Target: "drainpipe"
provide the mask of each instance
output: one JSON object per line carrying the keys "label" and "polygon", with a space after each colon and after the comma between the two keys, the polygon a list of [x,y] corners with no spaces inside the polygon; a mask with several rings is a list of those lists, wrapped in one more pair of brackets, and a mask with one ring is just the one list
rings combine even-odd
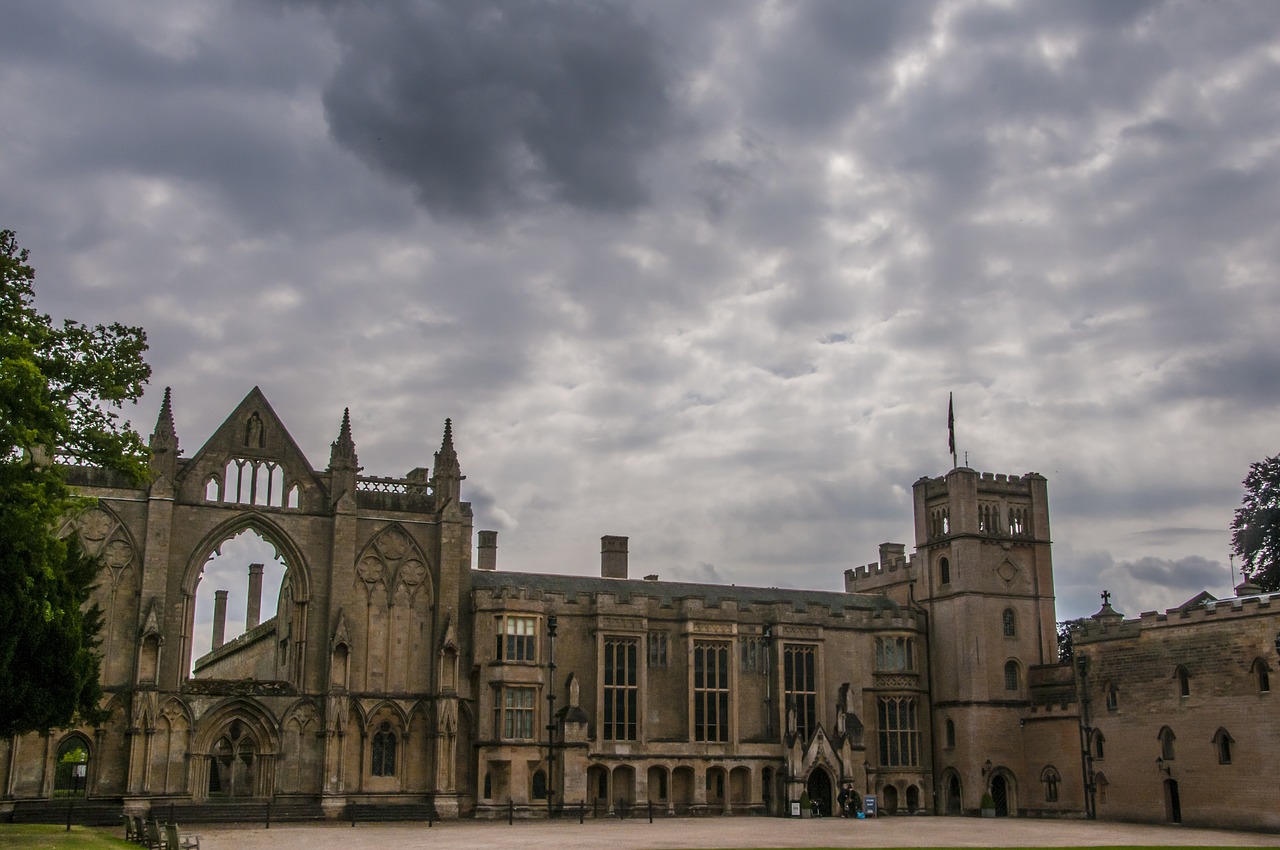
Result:
{"label": "drainpipe", "polygon": [[1075,660],[1079,674],[1080,690],[1080,712],[1079,729],[1081,744],[1081,766],[1087,819],[1096,819],[1096,803],[1095,794],[1096,790],[1091,741],[1092,731],[1090,725],[1089,708],[1090,700],[1087,680],[1089,664],[1089,656],[1078,653]]}

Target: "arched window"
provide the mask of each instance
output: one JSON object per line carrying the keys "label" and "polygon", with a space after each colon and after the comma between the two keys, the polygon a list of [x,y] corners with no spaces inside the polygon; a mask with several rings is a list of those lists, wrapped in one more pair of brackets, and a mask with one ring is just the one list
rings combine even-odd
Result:
{"label": "arched window", "polygon": [[1161,758],[1167,761],[1175,759],[1175,742],[1176,738],[1169,726],[1163,726],[1158,734],[1158,738],[1161,744]]}
{"label": "arched window", "polygon": [[1112,683],[1108,683],[1106,687],[1106,706],[1108,711],[1116,711],[1118,708],[1118,688],[1116,684]]}
{"label": "arched window", "polygon": [[1252,666],[1252,671],[1256,679],[1257,689],[1260,694],[1269,693],[1270,689],[1269,682],[1269,665],[1260,657],[1255,659]]}
{"label": "arched window", "polygon": [[1058,788],[1061,778],[1056,768],[1050,765],[1045,767],[1042,771],[1040,778],[1045,787],[1045,801],[1052,803],[1058,801]]}
{"label": "arched window", "polygon": [[946,748],[954,748],[956,745],[956,739],[955,726],[953,721],[951,718],[947,718],[945,722],[945,732]]}
{"label": "arched window", "polygon": [[1227,765],[1231,764],[1232,748],[1233,739],[1225,729],[1220,727],[1216,732],[1213,738],[1213,742],[1217,752],[1219,764]]}
{"label": "arched window", "polygon": [[396,772],[396,757],[397,737],[389,722],[384,721],[379,728],[378,732],[373,736],[371,749],[372,757],[372,767],[371,772],[373,776],[386,777],[394,776]]}
{"label": "arched window", "polygon": [[1014,611],[1008,608],[1004,610],[1002,618],[1003,635],[1007,637],[1012,637],[1016,636],[1016,623]]}
{"label": "arched window", "polygon": [[942,585],[946,585],[950,583],[950,575],[949,562],[948,558],[944,556],[938,561],[940,582]]}
{"label": "arched window", "polygon": [[1177,682],[1178,692],[1179,696],[1184,698],[1190,696],[1190,678],[1187,669],[1179,664],[1175,671],[1174,676]]}
{"label": "arched window", "polygon": [[1099,731],[1095,731],[1093,743],[1093,758],[1096,760],[1103,760],[1104,756],[1105,736]]}
{"label": "arched window", "polygon": [[1094,777],[1094,782],[1097,793],[1097,802],[1105,804],[1107,801],[1107,791],[1109,783],[1104,773],[1098,771]]}
{"label": "arched window", "polygon": [[1006,663],[1004,670],[1005,691],[1018,691],[1020,676],[1018,662],[1011,660]]}
{"label": "arched window", "polygon": [[539,800],[545,800],[547,797],[547,773],[543,770],[539,769],[533,774],[532,781],[532,799]]}

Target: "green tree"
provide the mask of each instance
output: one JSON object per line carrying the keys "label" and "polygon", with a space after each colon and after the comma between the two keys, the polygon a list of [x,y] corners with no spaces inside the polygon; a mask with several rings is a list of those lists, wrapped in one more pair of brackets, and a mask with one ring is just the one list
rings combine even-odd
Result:
{"label": "green tree", "polygon": [[68,320],[59,325],[34,308],[34,272],[11,230],[0,230],[0,696],[0,736],[69,725],[77,719],[100,721],[99,658],[96,651],[102,616],[89,602],[100,563],[80,550],[74,539],[60,539],[54,531],[61,520],[85,506],[65,482],[66,461],[110,469],[140,483],[147,474],[147,452],[140,436],[118,415],[124,402],[138,400],[151,371],[143,359],[147,341],[143,330],[118,324],[90,326]]}
{"label": "green tree", "polygon": [[1074,630],[1082,627],[1084,623],[1084,618],[1077,618],[1057,622],[1058,650],[1058,662],[1071,662],[1074,658]]}
{"label": "green tree", "polygon": [[1232,545],[1235,552],[1243,561],[1242,572],[1267,592],[1280,591],[1280,454],[1252,464],[1243,483],[1245,491],[1241,507],[1236,510],[1232,525]]}

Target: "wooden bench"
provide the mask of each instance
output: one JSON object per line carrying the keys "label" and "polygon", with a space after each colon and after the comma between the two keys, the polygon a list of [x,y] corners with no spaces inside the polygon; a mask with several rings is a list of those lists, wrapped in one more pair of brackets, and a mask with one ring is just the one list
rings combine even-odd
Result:
{"label": "wooden bench", "polygon": [[164,850],[164,844],[159,824],[153,817],[152,819],[145,821],[144,845],[152,850]]}
{"label": "wooden bench", "polygon": [[181,834],[176,824],[168,823],[164,828],[166,839],[166,850],[199,850],[200,844],[200,837],[196,834]]}

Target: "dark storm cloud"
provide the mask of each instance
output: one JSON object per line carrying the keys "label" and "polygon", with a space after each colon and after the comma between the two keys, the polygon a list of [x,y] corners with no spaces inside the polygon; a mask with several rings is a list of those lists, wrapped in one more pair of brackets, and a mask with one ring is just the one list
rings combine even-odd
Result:
{"label": "dark storm cloud", "polygon": [[670,576],[669,565],[711,564],[725,581],[837,588],[842,568],[874,560],[879,541],[911,541],[911,481],[946,470],[946,394],[955,391],[962,458],[985,471],[1041,470],[1049,477],[1060,612],[1092,614],[1107,587],[1128,613],[1177,605],[1213,575],[1186,558],[1222,559],[1243,471],[1275,449],[1280,192],[1279,17],[1268,3],[990,2],[421,2],[72,3],[19,0],[0,34],[0,142],[0,226],[16,226],[36,259],[42,308],[94,322],[123,319],[149,328],[156,384],[136,419],[149,431],[163,386],[171,383],[180,436],[190,455],[252,385],[260,384],[313,462],[322,465],[348,405],[361,461],[372,474],[398,475],[429,461],[450,415],[478,525],[502,529],[506,567],[596,572],[599,533],[630,533],[636,560]]}
{"label": "dark storm cloud", "polygon": [[532,2],[480,4],[461,1],[350,7],[336,13],[335,33],[343,45],[343,58],[323,97],[333,138],[376,169],[411,183],[424,207],[444,214],[483,216],[552,199],[595,212],[633,209],[644,202],[643,165],[648,155],[662,143],[673,117],[658,37],[628,9],[616,4]]}
{"label": "dark storm cloud", "polygon": [[1199,556],[1189,556],[1175,560],[1146,557],[1130,562],[1119,562],[1118,567],[1142,581],[1165,587],[1197,590],[1216,586],[1228,578],[1228,571],[1224,565]]}

